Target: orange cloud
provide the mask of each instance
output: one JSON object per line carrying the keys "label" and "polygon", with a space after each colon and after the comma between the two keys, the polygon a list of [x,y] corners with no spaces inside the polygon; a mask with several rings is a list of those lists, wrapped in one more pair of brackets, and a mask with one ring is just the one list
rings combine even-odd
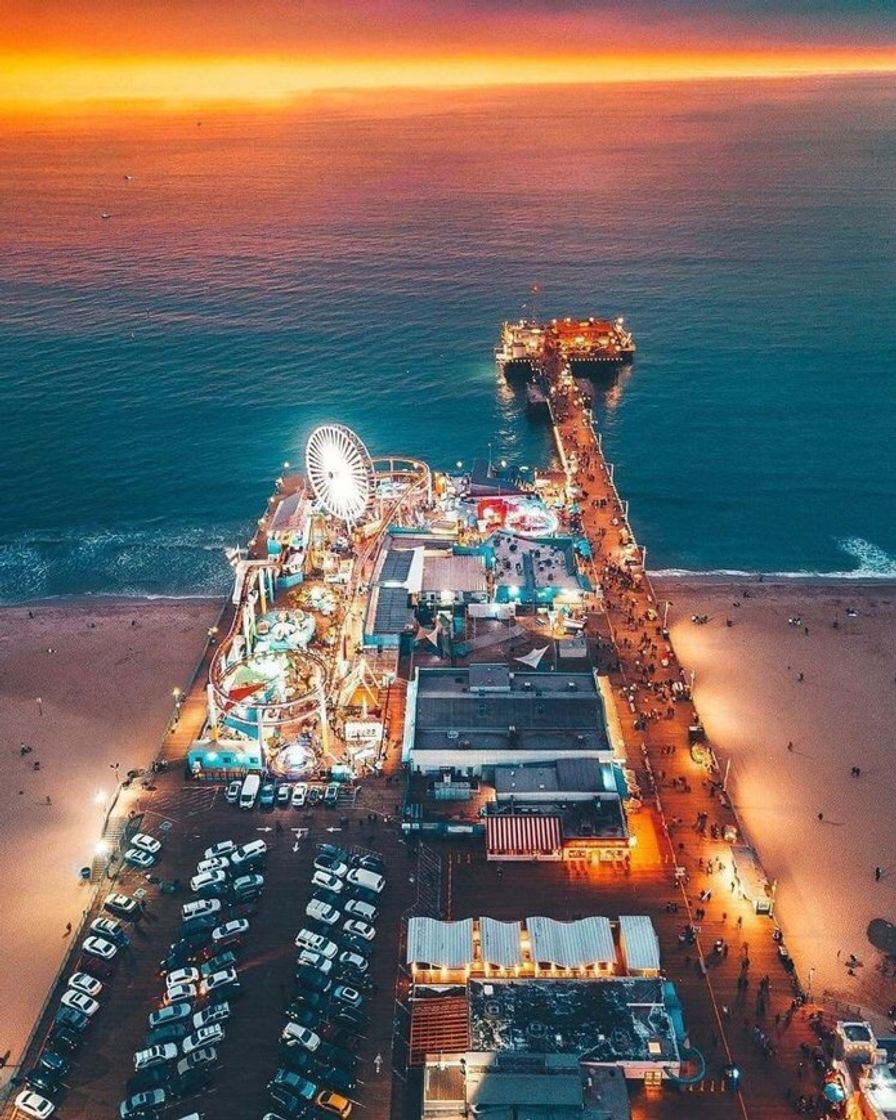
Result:
{"label": "orange cloud", "polygon": [[820,48],[812,50],[743,51],[703,50],[670,51],[620,50],[554,56],[508,53],[485,56],[472,54],[389,57],[319,55],[314,57],[111,56],[81,57],[59,53],[10,53],[0,57],[0,107],[24,111],[101,101],[166,103],[178,107],[199,107],[213,102],[280,103],[309,92],[335,89],[368,90],[396,88],[442,89],[484,86],[664,81],[751,77],[773,77],[896,71],[896,48],[869,50]]}

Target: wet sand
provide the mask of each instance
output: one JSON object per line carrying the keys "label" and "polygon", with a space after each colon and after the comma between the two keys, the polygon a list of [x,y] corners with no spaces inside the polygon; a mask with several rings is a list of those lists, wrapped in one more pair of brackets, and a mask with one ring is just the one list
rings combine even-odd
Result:
{"label": "wet sand", "polygon": [[[812,983],[812,993],[882,1013],[896,1001],[896,980],[882,974],[882,955],[867,941],[866,926],[877,917],[896,923],[896,777],[893,766],[896,715],[896,586],[881,584],[701,581],[668,578],[655,581],[658,603],[670,599],[669,626],[681,665],[695,671],[695,704],[723,765],[731,759],[730,787],[739,817],[770,878],[778,881],[776,911],[804,983]],[[845,960],[853,952],[861,963],[850,976]],[[709,615],[706,625],[692,623],[693,615]]]}
{"label": "wet sand", "polygon": [[[90,889],[79,884],[78,869],[91,863],[116,779],[115,762],[123,779],[129,769],[146,766],[155,756],[173,708],[172,689],[186,687],[207,642],[207,631],[217,620],[221,602],[202,600],[137,602],[81,601],[0,608],[0,874],[3,884],[0,929],[4,966],[0,972],[0,1055],[8,1053],[6,1076],[12,1073],[68,946],[67,921],[77,929]],[[22,756],[22,743],[33,749]]]}

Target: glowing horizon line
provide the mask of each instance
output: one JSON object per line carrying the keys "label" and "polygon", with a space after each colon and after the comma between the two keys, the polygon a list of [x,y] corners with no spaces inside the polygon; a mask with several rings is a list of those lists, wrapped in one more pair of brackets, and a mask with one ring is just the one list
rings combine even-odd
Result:
{"label": "glowing horizon line", "polygon": [[91,103],[167,103],[173,106],[203,103],[284,103],[308,94],[375,91],[441,91],[499,87],[631,84],[720,80],[857,76],[896,73],[896,49],[870,49],[859,52],[840,49],[797,50],[782,48],[775,51],[641,51],[545,57],[492,56],[436,57],[394,60],[364,58],[302,61],[280,56],[209,57],[183,55],[160,59],[138,56],[103,56],[94,58],[57,54],[0,54],[0,108],[23,111],[84,106]]}

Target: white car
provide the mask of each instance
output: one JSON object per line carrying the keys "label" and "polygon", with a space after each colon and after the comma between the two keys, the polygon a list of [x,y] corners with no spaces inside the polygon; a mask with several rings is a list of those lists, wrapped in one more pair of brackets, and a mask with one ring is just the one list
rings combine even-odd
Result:
{"label": "white car", "polygon": [[156,1045],[136,1052],[134,1061],[136,1070],[148,1069],[171,1061],[177,1057],[178,1053],[177,1046],[173,1043],[165,1043]]}
{"label": "white car", "polygon": [[229,783],[225,791],[225,798],[228,803],[233,804],[237,803],[240,796],[242,785],[242,781],[238,779]]}
{"label": "white car", "polygon": [[205,996],[213,992],[218,989],[232,986],[239,987],[239,982],[235,968],[231,967],[209,975],[203,980],[200,989],[202,995]]}
{"label": "white car", "polygon": [[166,989],[162,1002],[163,1006],[185,1001],[194,1002],[198,995],[198,989],[196,983],[182,983]]}
{"label": "white car", "polygon": [[224,944],[240,938],[249,930],[249,924],[248,920],[240,918],[231,920],[213,929],[211,939],[214,944]]}
{"label": "white car", "polygon": [[209,872],[218,871],[226,872],[230,867],[230,860],[225,856],[215,856],[204,859],[197,864],[197,874],[201,874]]}
{"label": "white car", "polygon": [[218,886],[223,886],[226,881],[226,876],[224,872],[220,870],[202,872],[193,877],[190,882],[190,888],[195,894],[206,888],[213,885]]}
{"label": "white car", "polygon": [[223,1041],[225,1034],[223,1027],[219,1022],[201,1027],[183,1039],[181,1045],[183,1054],[186,1055],[206,1045],[214,1045]]}
{"label": "white car", "polygon": [[118,1113],[119,1120],[134,1120],[148,1116],[155,1116],[170,1100],[168,1093],[165,1089],[156,1088],[139,1093],[131,1095],[120,1103]]}
{"label": "white car", "polygon": [[126,943],[128,940],[120,923],[114,919],[105,917],[98,917],[91,922],[90,929],[91,933],[106,939],[115,943]]}
{"label": "white car", "polygon": [[332,906],[317,899],[312,899],[306,906],[305,912],[307,916],[326,925],[331,926],[338,922],[341,916],[340,912]]}
{"label": "white car", "polygon": [[196,917],[217,914],[222,908],[220,900],[216,899],[197,899],[182,905],[181,912],[183,921]]}
{"label": "white car", "polygon": [[367,973],[369,966],[369,962],[362,956],[356,952],[345,950],[339,954],[339,963],[344,966],[351,967],[361,974]]}
{"label": "white car", "polygon": [[290,1032],[290,1037],[298,1041],[308,1050],[313,1053],[318,1050],[321,1044],[321,1037],[313,1031],[306,1027],[302,1027],[297,1025],[292,1025]]}
{"label": "white car", "polygon": [[304,806],[307,799],[308,787],[306,783],[297,783],[293,789],[292,796],[292,808],[300,808]]}
{"label": "white car", "polygon": [[124,861],[127,863],[142,869],[148,869],[154,866],[155,862],[155,857],[149,853],[141,849],[132,847],[125,852]]}
{"label": "white car", "polygon": [[184,967],[175,970],[167,974],[166,981],[166,988],[170,989],[180,984],[185,984],[198,983],[200,976],[198,969],[194,967]]}
{"label": "white car", "polygon": [[97,979],[82,971],[77,971],[68,979],[68,986],[76,991],[81,992],[95,999],[99,996],[103,989],[103,984]]}
{"label": "white car", "polygon": [[316,870],[313,875],[311,881],[313,887],[317,887],[331,892],[335,894],[342,892],[344,885],[343,881],[337,875],[324,871]]}
{"label": "white car", "polygon": [[226,1020],[230,1017],[231,1011],[229,1003],[225,1001],[220,1003],[211,1005],[193,1014],[192,1021],[194,1030],[198,1030],[213,1023],[221,1022]]}
{"label": "white car", "polygon": [[15,1110],[35,1120],[46,1120],[55,1110],[55,1103],[30,1089],[25,1089],[15,1099]]}
{"label": "white car", "polygon": [[335,942],[329,940],[323,935],[304,928],[298,932],[295,941],[296,947],[300,949],[309,949],[317,952],[327,959],[331,959],[335,957],[338,951],[338,947]]}
{"label": "white car", "polygon": [[353,917],[358,917],[371,924],[374,923],[378,915],[378,909],[369,903],[358,899],[349,899],[344,906],[345,912]]}
{"label": "white car", "polygon": [[236,848],[231,857],[231,863],[235,869],[244,867],[264,859],[267,851],[267,843],[261,839],[256,839]]}
{"label": "white car", "polygon": [[88,1017],[92,1017],[100,1008],[100,1004],[94,999],[82,992],[68,988],[61,998],[61,1004],[68,1007],[73,1008],[81,1012]]}
{"label": "white car", "polygon": [[368,941],[372,941],[375,937],[376,931],[374,927],[363,921],[358,919],[348,919],[342,925],[342,930],[346,933],[354,934]]}
{"label": "white car", "polygon": [[333,960],[325,957],[320,953],[310,949],[303,948],[298,955],[297,962],[299,966],[304,966],[314,968],[322,975],[329,975],[333,967]]}
{"label": "white car", "polygon": [[130,842],[132,847],[138,848],[152,855],[157,855],[160,851],[162,846],[160,841],[156,838],[144,833],[137,833],[132,837]]}
{"label": "white car", "polygon": [[82,951],[89,955],[98,957],[104,960],[112,960],[116,955],[118,951],[118,946],[102,937],[96,936],[89,936],[84,941],[82,947]]}
{"label": "white car", "polygon": [[237,849],[234,841],[230,840],[223,840],[213,845],[205,850],[204,855],[204,859],[212,859],[223,856],[228,856]]}

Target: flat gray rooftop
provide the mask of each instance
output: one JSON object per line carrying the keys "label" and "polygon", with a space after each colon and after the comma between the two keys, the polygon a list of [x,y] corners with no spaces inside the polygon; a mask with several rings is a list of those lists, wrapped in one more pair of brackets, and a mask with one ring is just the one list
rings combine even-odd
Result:
{"label": "flat gray rooftop", "polygon": [[603,707],[592,677],[586,673],[525,672],[512,674],[505,689],[471,687],[468,670],[420,669],[417,696],[415,750],[443,750],[463,744],[473,748],[541,749],[610,751],[604,720]]}

